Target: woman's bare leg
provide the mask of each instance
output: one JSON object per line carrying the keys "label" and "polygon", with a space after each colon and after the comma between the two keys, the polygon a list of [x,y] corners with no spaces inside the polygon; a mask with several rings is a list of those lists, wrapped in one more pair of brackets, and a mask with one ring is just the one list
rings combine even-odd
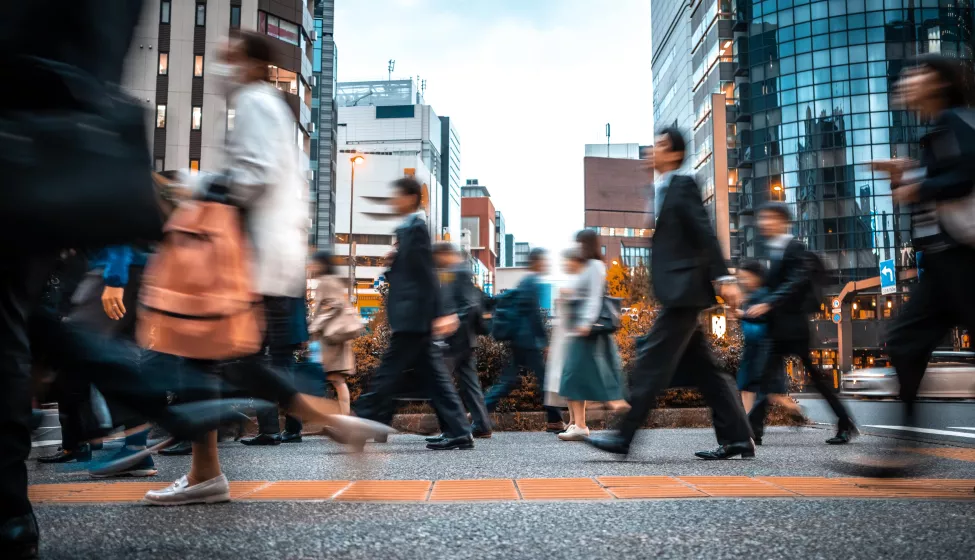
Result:
{"label": "woman's bare leg", "polygon": [[192,446],[193,450],[190,470],[187,476],[188,482],[190,486],[202,483],[220,476],[222,472],[219,460],[217,447],[218,439],[218,431],[213,431],[206,434],[203,441],[197,442],[193,442]]}
{"label": "woman's bare leg", "polygon": [[756,396],[756,393],[749,391],[741,391],[741,396],[743,405],[746,412],[750,412],[754,405]]}
{"label": "woman's bare leg", "polygon": [[331,374],[327,375],[327,379],[332,385],[336,392],[340,410],[343,415],[351,415],[351,407],[350,392],[344,375],[338,374]]}

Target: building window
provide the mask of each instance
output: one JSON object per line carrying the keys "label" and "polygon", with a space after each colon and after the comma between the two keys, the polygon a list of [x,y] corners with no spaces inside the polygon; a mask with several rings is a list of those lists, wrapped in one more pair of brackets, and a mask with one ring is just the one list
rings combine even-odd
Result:
{"label": "building window", "polygon": [[261,11],[259,12],[258,31],[293,45],[300,45],[300,35],[299,26],[296,24]]}
{"label": "building window", "polygon": [[231,6],[230,15],[230,29],[240,29],[241,11],[241,6]]}
{"label": "building window", "polygon": [[160,52],[158,60],[158,75],[168,75],[168,53]]}
{"label": "building window", "polygon": [[164,158],[155,158],[154,165],[154,170],[157,172],[163,172],[165,169]]}
{"label": "building window", "polygon": [[156,118],[156,128],[166,128],[166,116],[167,106],[164,104],[157,105]]}
{"label": "building window", "polygon": [[196,6],[196,17],[195,15],[196,23],[195,21],[196,26],[205,26],[206,22],[206,3],[197,3]]}
{"label": "building window", "polygon": [[171,15],[171,1],[167,0],[163,0],[160,4],[160,23],[165,24],[169,24]]}
{"label": "building window", "polygon": [[234,130],[235,120],[235,109],[227,109],[227,130],[230,131]]}
{"label": "building window", "polygon": [[200,159],[190,159],[190,167],[191,175],[195,175],[199,173],[200,167]]}
{"label": "building window", "polygon": [[606,246],[601,246],[601,253],[604,257],[606,254]]}
{"label": "building window", "polygon": [[203,55],[195,55],[194,60],[194,68],[193,73],[194,77],[202,77],[204,70],[204,59]]}
{"label": "building window", "polygon": [[200,130],[202,125],[202,107],[197,106],[192,108],[192,130]]}

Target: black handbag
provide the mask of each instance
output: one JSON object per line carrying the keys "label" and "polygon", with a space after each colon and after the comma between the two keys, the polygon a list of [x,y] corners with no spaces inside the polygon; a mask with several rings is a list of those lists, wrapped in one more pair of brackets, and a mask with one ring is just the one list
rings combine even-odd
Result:
{"label": "black handbag", "polygon": [[[601,302],[601,306],[599,315],[595,322],[591,325],[590,332],[590,336],[597,336],[607,334],[612,334],[619,330],[621,326],[621,315],[622,299],[604,295]],[[570,309],[573,318],[579,318],[585,299],[574,299],[570,301]]]}
{"label": "black handbag", "polygon": [[49,92],[57,101],[52,107],[10,106],[0,108],[0,243],[0,253],[34,253],[65,248],[101,247],[106,245],[158,240],[162,234],[163,220],[152,176],[146,124],[147,116],[135,101],[123,95],[117,88],[100,83],[92,76],[74,66],[37,57],[20,57],[3,67],[17,69],[18,80]]}

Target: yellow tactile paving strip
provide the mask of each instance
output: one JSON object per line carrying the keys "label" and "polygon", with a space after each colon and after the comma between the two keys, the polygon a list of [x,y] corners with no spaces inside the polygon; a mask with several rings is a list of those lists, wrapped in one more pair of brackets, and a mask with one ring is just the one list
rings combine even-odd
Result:
{"label": "yellow tactile paving strip", "polygon": [[[803,477],[694,476],[679,477],[659,476],[609,477],[590,478],[424,480],[231,481],[231,498],[242,501],[285,501],[424,502],[610,500],[623,499],[746,498],[961,499],[975,500],[975,479],[882,479]],[[95,482],[67,484],[43,484],[30,486],[30,499],[36,503],[132,503],[140,501],[147,491],[167,487],[164,482]]]}
{"label": "yellow tactile paving strip", "polygon": [[969,448],[922,448],[913,450],[914,452],[937,457],[944,458],[966,461],[975,462],[975,449]]}

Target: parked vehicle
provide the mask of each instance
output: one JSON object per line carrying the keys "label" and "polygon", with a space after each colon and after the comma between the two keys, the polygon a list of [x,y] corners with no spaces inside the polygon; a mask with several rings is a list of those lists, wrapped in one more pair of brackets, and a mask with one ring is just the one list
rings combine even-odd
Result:
{"label": "parked vehicle", "polygon": [[[933,354],[919,391],[919,398],[960,399],[975,398],[975,352],[938,351]],[[866,398],[896,398],[899,394],[899,382],[892,366],[859,369],[842,375],[841,382],[841,393]]]}

